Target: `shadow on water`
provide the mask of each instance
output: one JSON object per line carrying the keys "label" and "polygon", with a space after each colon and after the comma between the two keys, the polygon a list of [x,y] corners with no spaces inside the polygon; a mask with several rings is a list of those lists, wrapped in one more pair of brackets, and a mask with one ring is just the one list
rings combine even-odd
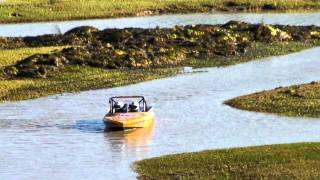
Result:
{"label": "shadow on water", "polygon": [[70,125],[62,124],[58,124],[55,126],[61,129],[76,129],[82,132],[89,133],[104,133],[106,128],[106,127],[103,121],[101,120],[77,120],[75,124]]}
{"label": "shadow on water", "polygon": [[117,129],[108,127],[102,120],[77,120],[75,125],[74,128],[80,130],[81,132],[92,133],[117,133],[115,132],[122,133],[127,133],[135,130],[133,129],[129,130]]}
{"label": "shadow on water", "polygon": [[104,133],[106,128],[106,126],[102,120],[77,120],[76,123],[75,128],[81,131],[81,132],[94,133]]}
{"label": "shadow on water", "polygon": [[74,126],[69,128],[73,128],[85,133],[103,133],[103,136],[114,146],[118,147],[120,145],[122,148],[124,144],[129,149],[139,146],[140,147],[146,147],[148,146],[148,142],[152,134],[152,131],[154,127],[154,124],[146,128],[130,129],[126,130],[114,129],[110,128],[101,120],[78,120]]}
{"label": "shadow on water", "polygon": [[154,125],[153,124],[150,126],[146,128],[136,129],[127,129],[129,130],[116,129],[108,127],[102,120],[77,120],[75,124],[76,125],[56,125],[60,128],[65,129],[76,129],[82,132],[89,133],[105,133],[105,136],[111,135],[111,136],[115,135],[119,137],[120,136],[124,137],[125,138],[133,139],[138,138],[142,136],[147,137],[145,136],[150,136]]}

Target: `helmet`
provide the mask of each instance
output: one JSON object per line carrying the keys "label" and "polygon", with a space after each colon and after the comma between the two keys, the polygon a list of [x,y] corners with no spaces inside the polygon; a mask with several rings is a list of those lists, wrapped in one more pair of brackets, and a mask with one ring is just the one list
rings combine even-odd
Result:
{"label": "helmet", "polygon": [[120,109],[124,107],[124,103],[122,102],[115,102],[114,107],[116,109]]}
{"label": "helmet", "polygon": [[132,102],[129,107],[130,109],[130,111],[137,112],[139,109],[139,103],[135,102]]}

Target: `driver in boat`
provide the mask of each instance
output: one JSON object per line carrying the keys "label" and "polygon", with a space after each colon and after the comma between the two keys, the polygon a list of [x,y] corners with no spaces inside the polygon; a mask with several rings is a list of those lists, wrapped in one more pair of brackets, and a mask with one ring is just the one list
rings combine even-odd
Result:
{"label": "driver in boat", "polygon": [[127,111],[127,104],[126,104],[122,102],[116,102],[114,105],[115,113],[126,113]]}
{"label": "driver in boat", "polygon": [[132,102],[129,106],[129,111],[132,112],[139,112],[139,103],[135,102]]}

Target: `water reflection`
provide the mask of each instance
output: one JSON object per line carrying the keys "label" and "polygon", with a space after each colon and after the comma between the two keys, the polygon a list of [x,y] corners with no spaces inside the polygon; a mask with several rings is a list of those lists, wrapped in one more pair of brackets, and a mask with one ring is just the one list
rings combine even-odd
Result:
{"label": "water reflection", "polygon": [[103,135],[109,143],[113,149],[116,149],[116,151],[122,151],[124,147],[130,151],[131,151],[137,147],[142,147],[147,150],[148,145],[148,141],[152,135],[152,131],[154,127],[154,124],[148,127],[135,129],[121,130],[110,129],[102,120],[78,120],[75,125],[58,125],[59,128],[66,129],[70,129],[74,128],[82,132],[87,133],[103,133]]}
{"label": "water reflection", "polygon": [[130,148],[141,147],[147,147],[148,145],[148,141],[152,134],[152,131],[154,127],[154,123],[150,126],[145,128],[133,129],[126,130],[122,131],[118,131],[107,129],[105,131],[104,136],[108,141],[113,142],[121,142],[126,145],[126,147]]}
{"label": "water reflection", "polygon": [[118,156],[118,158],[125,159],[132,158],[130,157],[134,156],[138,158],[142,158],[147,155],[149,151],[149,147],[148,143],[153,131],[154,126],[152,123],[152,125],[146,128],[142,128],[129,130],[121,131],[107,131],[104,135],[107,144],[113,152],[117,152]]}

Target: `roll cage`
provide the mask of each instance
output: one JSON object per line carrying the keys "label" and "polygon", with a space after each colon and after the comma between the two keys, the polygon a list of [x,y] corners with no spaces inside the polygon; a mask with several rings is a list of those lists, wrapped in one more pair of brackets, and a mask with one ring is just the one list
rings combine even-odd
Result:
{"label": "roll cage", "polygon": [[[115,109],[114,106],[116,102],[120,102],[116,100],[118,99],[122,99],[127,100],[134,99],[138,99],[138,101],[130,101],[133,102],[138,102],[139,106],[140,113],[141,112],[146,112],[150,110],[152,106],[148,107],[144,97],[142,96],[114,96],[109,99],[110,109],[109,113],[115,113]],[[127,105],[128,107],[128,104]]]}

